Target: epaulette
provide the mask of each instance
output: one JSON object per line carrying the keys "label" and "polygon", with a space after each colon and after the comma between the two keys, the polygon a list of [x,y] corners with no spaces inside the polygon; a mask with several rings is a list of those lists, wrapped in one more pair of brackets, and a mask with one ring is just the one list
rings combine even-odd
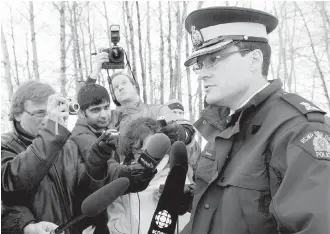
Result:
{"label": "epaulette", "polygon": [[282,99],[283,99],[292,106],[296,108],[301,113],[306,116],[309,122],[317,122],[324,123],[325,121],[325,116],[326,112],[322,110],[314,104],[302,97],[296,94],[292,93],[285,93],[282,95]]}

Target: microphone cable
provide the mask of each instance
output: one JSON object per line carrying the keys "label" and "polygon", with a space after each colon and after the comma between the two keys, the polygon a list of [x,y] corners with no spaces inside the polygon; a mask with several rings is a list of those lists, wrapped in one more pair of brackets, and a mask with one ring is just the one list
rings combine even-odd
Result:
{"label": "microphone cable", "polygon": [[138,200],[139,204],[139,212],[138,216],[139,214],[138,225],[138,234],[139,234],[140,228],[140,202],[139,193],[137,193]]}

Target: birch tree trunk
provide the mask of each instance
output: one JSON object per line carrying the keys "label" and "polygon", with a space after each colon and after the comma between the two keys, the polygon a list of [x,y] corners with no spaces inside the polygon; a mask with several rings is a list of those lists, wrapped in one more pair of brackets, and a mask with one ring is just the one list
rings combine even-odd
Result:
{"label": "birch tree trunk", "polygon": [[140,14],[138,1],[134,2],[136,3],[137,19],[138,27],[138,32],[139,48],[139,52],[140,60],[142,81],[143,89],[143,100],[146,104],[147,102],[146,81],[145,70],[143,61],[144,61],[143,57],[142,46],[142,40],[141,29],[141,25]]}
{"label": "birch tree trunk", "polygon": [[160,103],[163,104],[164,104],[164,39],[163,32],[162,13],[162,2],[160,1],[158,2],[159,6],[159,15],[160,33],[160,71]]}
{"label": "birch tree trunk", "polygon": [[39,66],[38,63],[37,49],[36,42],[36,34],[35,30],[34,17],[33,2],[31,1],[29,1],[29,11],[30,19],[29,17],[30,25],[31,39],[33,58],[33,66],[34,76],[36,80],[40,80],[39,72],[38,67]]}
{"label": "birch tree trunk", "polygon": [[66,82],[67,84],[66,75],[66,49],[65,45],[66,43],[65,24],[65,3],[66,2],[62,1],[60,3],[60,43],[61,57],[60,74],[60,78],[61,86],[60,84],[61,93],[65,98],[67,94],[66,91]]}
{"label": "birch tree trunk", "polygon": [[128,30],[127,26],[126,11],[125,3],[123,1],[122,3],[122,13],[124,29],[124,36],[126,43],[126,50],[127,60],[131,61],[130,46]]}
{"label": "birch tree trunk", "polygon": [[4,76],[7,86],[8,96],[8,100],[11,101],[13,94],[13,87],[11,77],[11,68],[9,56],[8,49],[6,41],[4,34],[2,24],[1,27],[1,45],[3,53],[2,61],[4,68]]}
{"label": "birch tree trunk", "polygon": [[10,12],[11,20],[10,18],[11,23],[10,28],[11,26],[11,36],[12,40],[13,44],[12,42],[12,47],[14,59],[14,63],[15,71],[16,75],[13,75],[14,80],[17,86],[19,86],[20,83],[19,80],[18,65],[16,53],[16,43],[15,39],[14,30],[12,11],[11,6],[10,8]]}
{"label": "birch tree trunk", "polygon": [[107,11],[107,9],[105,1],[103,1],[104,12],[104,16],[106,21],[106,30],[108,38],[108,47],[111,47],[111,37],[109,25],[110,25],[109,22]]}
{"label": "birch tree trunk", "polygon": [[72,25],[74,30],[75,37],[73,38],[77,41],[73,44],[75,44],[75,52],[77,56],[78,70],[80,78],[79,80],[82,81],[84,80],[83,77],[82,65],[80,53],[79,37],[78,33],[78,29],[77,12],[77,4],[75,0],[73,3],[73,22],[74,24]]}
{"label": "birch tree trunk", "polygon": [[132,19],[129,6],[127,1],[125,1],[125,5],[126,9],[125,14],[126,12],[128,27],[129,25],[130,37],[130,41],[132,56],[132,61],[130,61],[130,63],[132,68],[132,72],[135,78],[137,77],[136,74],[136,55],[135,50],[134,33],[133,23]]}
{"label": "birch tree trunk", "polygon": [[313,54],[315,61],[316,66],[319,73],[322,84],[323,90],[324,90],[324,94],[326,98],[328,106],[329,110],[330,108],[330,98],[329,93],[327,88],[325,79],[324,75],[320,66],[320,62],[317,56],[315,49],[315,45],[309,29],[305,18],[302,12],[297,3],[298,2],[294,2],[294,3],[302,18],[307,32]]}
{"label": "birch tree trunk", "polygon": [[172,27],[171,10],[171,3],[172,2],[168,1],[168,35],[167,39],[168,49],[168,56],[170,75],[170,100],[174,95],[175,97],[174,82],[174,73],[172,59],[172,45],[171,41],[172,35]]}
{"label": "birch tree trunk", "polygon": [[329,38],[330,24],[327,24],[327,18],[328,18],[326,9],[325,8],[325,2],[319,2],[321,9],[321,14],[323,26],[324,37],[326,50],[327,57],[328,61],[329,71],[330,74],[330,51],[329,46],[330,42]]}
{"label": "birch tree trunk", "polygon": [[[195,117],[193,112],[192,101],[192,93],[190,71],[191,73],[190,67],[187,66],[186,69],[187,78],[188,90],[188,104],[189,110],[190,122],[194,122],[195,121]],[[186,57],[188,57],[190,52],[189,45],[188,34],[189,33],[185,32],[185,38],[186,50],[186,54],[185,52]]]}
{"label": "birch tree trunk", "polygon": [[31,80],[32,78],[31,72],[30,70],[29,53],[28,37],[27,32],[25,35],[25,40],[26,52],[25,50],[26,54],[26,67],[28,75],[28,80]]}
{"label": "birch tree trunk", "polygon": [[150,99],[149,99],[151,104],[155,103],[154,102],[154,82],[152,76],[152,61],[151,57],[152,51],[151,47],[150,34],[150,29],[151,31],[150,24],[150,5],[148,0],[147,5],[147,38],[148,56],[148,69],[150,88]]}
{"label": "birch tree trunk", "polygon": [[[74,74],[73,75],[75,83],[76,89],[76,94],[78,94],[79,85],[78,74],[77,57],[76,49],[77,47],[76,43],[77,43],[75,30],[74,27],[73,12],[74,8],[74,6],[72,10],[70,7],[68,7],[70,12],[70,26],[72,39],[73,43],[72,48],[72,54],[74,70]],[[68,4],[69,6],[69,3]]]}

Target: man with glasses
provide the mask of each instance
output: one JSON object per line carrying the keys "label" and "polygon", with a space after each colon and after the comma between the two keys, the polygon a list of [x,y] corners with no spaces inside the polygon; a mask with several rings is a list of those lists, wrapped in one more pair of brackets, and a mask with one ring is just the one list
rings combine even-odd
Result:
{"label": "man with glasses", "polygon": [[[91,175],[93,171],[90,162],[84,162],[78,151],[76,144],[69,139],[70,133],[66,128],[66,122],[69,114],[67,101],[61,94],[56,94],[53,88],[47,84],[35,81],[31,81],[21,85],[13,95],[11,106],[10,118],[13,122],[13,131],[1,135],[1,197],[5,208],[2,217],[2,233],[21,233],[28,234],[45,233],[55,229],[59,225],[80,214],[80,201],[105,184],[108,178],[105,174],[100,178],[96,178]],[[83,226],[71,227],[68,233],[81,233]],[[100,151],[99,157],[108,157],[106,153]]]}
{"label": "man with glasses", "polygon": [[198,121],[195,125],[202,135],[213,144],[202,152],[196,171],[196,186],[190,222],[181,233],[198,234],[233,233],[237,234],[308,233],[330,233],[329,219],[330,215],[329,198],[330,158],[330,128],[325,122],[325,112],[298,95],[283,92],[281,80],[267,81],[271,50],[268,41],[268,35],[277,27],[278,19],[267,13],[255,10],[235,7],[216,7],[202,9],[193,12],[186,18],[185,27],[191,35],[194,51],[186,60],[185,66],[194,65],[194,70],[203,81],[208,108],[217,107],[223,108],[225,115],[213,111],[213,124],[222,118],[218,116],[228,116],[224,131],[218,132],[206,128],[205,121]]}

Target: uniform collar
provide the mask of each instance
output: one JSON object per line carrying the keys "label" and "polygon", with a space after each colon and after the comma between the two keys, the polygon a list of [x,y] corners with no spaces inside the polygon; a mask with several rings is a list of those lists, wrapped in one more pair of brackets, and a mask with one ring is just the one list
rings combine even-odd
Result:
{"label": "uniform collar", "polygon": [[235,112],[228,121],[229,125],[233,125],[234,122],[238,121],[241,117],[241,116],[247,109],[254,108],[258,106],[269,97],[276,92],[281,89],[282,85],[283,85],[280,79],[274,79],[276,80],[269,81],[269,84],[252,97],[247,103]]}
{"label": "uniform collar", "polygon": [[[243,108],[252,98],[268,86],[270,83],[267,82],[265,85],[260,88],[255,92],[245,101],[241,104],[239,108],[236,109],[238,110]],[[236,110],[232,109],[230,109],[230,111],[229,116],[233,115],[236,111]]]}

